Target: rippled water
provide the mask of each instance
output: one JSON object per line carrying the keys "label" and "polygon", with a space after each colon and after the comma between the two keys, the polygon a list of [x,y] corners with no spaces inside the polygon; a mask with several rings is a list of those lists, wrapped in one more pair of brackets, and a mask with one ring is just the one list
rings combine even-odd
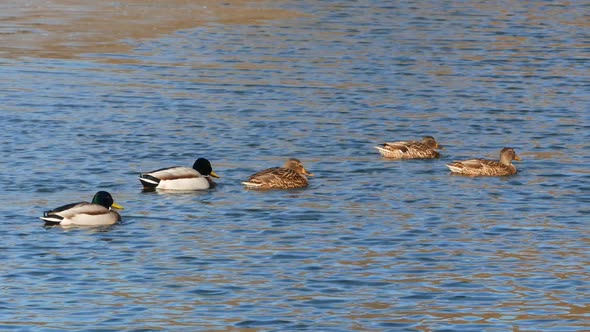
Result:
{"label": "rippled water", "polygon": [[[147,38],[122,37],[126,49],[102,48],[70,31],[57,36],[74,40],[63,44],[6,44],[0,48],[0,134],[2,161],[0,280],[0,329],[5,330],[157,330],[472,331],[584,331],[590,327],[589,219],[590,185],[590,62],[589,6],[578,2],[413,2],[405,4],[323,1],[239,2],[262,16],[221,19],[209,15],[236,8],[227,3],[200,13],[209,19]],[[43,210],[80,199],[89,200],[97,190],[109,190],[123,207],[123,223],[107,228],[44,228],[38,217]],[[216,189],[200,193],[144,193],[137,178],[138,172],[174,165],[190,165],[199,156],[208,157],[221,178]],[[256,170],[281,164],[290,156],[298,157],[315,176],[307,190],[260,192],[245,190],[239,183]],[[495,158],[503,146],[513,146],[524,161],[517,163],[519,174],[504,178],[474,178],[450,176],[443,163],[470,157]],[[399,162],[382,159],[373,147],[384,141],[413,139],[432,134],[446,147],[440,160]],[[36,15],[17,25],[19,10],[0,17],[1,36],[16,40],[39,32],[25,30],[26,22],[48,23]],[[84,7],[76,7],[77,15],[99,15]],[[131,1],[139,12],[152,5]],[[153,18],[145,15],[139,20],[149,25]]]}

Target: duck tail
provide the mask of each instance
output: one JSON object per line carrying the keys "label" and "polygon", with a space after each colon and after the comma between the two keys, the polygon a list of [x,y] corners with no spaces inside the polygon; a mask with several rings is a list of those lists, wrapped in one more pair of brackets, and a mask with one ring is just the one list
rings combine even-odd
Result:
{"label": "duck tail", "polygon": [[446,164],[445,166],[452,172],[456,173],[460,173],[462,169],[456,165],[452,164]]}
{"label": "duck tail", "polygon": [[45,222],[45,225],[56,225],[60,224],[63,219],[64,218],[58,215],[48,215],[46,211],[42,217],[39,218]]}
{"label": "duck tail", "polygon": [[139,179],[145,189],[154,189],[159,185],[160,179],[154,177],[148,174],[140,174]]}
{"label": "duck tail", "polygon": [[375,147],[382,155],[386,155],[384,154],[389,150],[387,150],[383,148],[386,144],[381,145],[383,146],[375,146]]}

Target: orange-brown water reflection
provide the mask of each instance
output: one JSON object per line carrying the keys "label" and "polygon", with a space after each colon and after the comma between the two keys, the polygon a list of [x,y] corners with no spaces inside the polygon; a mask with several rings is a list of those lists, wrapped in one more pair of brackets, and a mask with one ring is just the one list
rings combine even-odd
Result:
{"label": "orange-brown water reflection", "polygon": [[124,53],[129,51],[130,47],[126,40],[152,38],[179,30],[197,27],[208,23],[233,24],[260,24],[268,20],[278,20],[301,16],[299,12],[272,8],[272,2],[234,0],[230,4],[226,1],[155,0],[157,1],[131,0],[113,2],[109,1],[52,0],[48,1],[37,0],[27,1],[12,0],[0,4],[0,17],[3,27],[2,35],[3,41],[0,47],[0,55],[7,58],[12,57],[28,56],[54,58],[73,58],[85,53]]}

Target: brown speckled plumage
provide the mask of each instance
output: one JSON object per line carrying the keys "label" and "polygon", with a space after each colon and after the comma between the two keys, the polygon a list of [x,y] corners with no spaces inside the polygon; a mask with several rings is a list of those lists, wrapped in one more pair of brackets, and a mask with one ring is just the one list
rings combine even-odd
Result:
{"label": "brown speckled plumage", "polygon": [[411,141],[389,142],[385,143],[381,146],[376,147],[383,157],[398,159],[430,159],[437,158],[441,155],[435,150],[442,148],[432,136],[424,136],[422,141]]}
{"label": "brown speckled plumage", "polygon": [[500,160],[498,161],[482,159],[474,159],[462,161],[456,161],[446,165],[450,169],[452,173],[471,176],[503,176],[517,174],[517,168],[512,164],[512,160],[522,160],[516,154],[513,148],[505,147],[500,151]]}
{"label": "brown speckled plumage", "polygon": [[256,173],[249,177],[248,181],[242,183],[249,188],[266,189],[285,189],[302,188],[308,186],[308,181],[306,176],[313,176],[313,174],[308,172],[302,165],[298,159],[292,158],[287,161],[283,167],[277,167],[266,169]]}

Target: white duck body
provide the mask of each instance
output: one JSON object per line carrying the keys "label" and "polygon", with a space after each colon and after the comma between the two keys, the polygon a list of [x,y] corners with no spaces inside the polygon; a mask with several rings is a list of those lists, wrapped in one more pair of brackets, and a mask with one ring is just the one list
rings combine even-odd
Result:
{"label": "white duck body", "polygon": [[86,226],[112,225],[121,220],[121,216],[117,212],[112,210],[111,207],[122,209],[120,205],[114,203],[111,194],[104,192],[98,192],[94,197],[92,203],[85,202],[81,202],[64,205],[49,211],[45,211],[43,215],[40,219],[44,220],[47,224],[51,224],[65,226],[75,225]]}
{"label": "white duck body", "polygon": [[162,169],[147,173],[145,173],[140,176],[140,180],[145,188],[153,188],[165,190],[203,190],[211,188],[214,183],[208,176],[204,176],[194,169],[187,167],[177,166]]}
{"label": "white duck body", "polygon": [[212,169],[210,162],[204,158],[199,158],[194,163],[192,168],[180,166],[169,167],[160,169],[153,171],[140,174],[139,179],[145,189],[150,190],[156,189],[185,191],[192,190],[205,190],[214,187],[215,183],[211,177],[220,178]]}

